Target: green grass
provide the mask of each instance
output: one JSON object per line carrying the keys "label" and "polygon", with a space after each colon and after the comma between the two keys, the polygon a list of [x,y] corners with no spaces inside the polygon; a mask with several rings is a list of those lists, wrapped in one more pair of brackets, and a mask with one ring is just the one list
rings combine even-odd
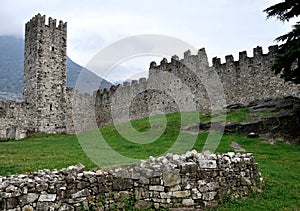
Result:
{"label": "green grass", "polygon": [[38,135],[33,137],[24,139],[19,141],[15,141],[5,142],[0,143],[0,175],[6,175],[18,173],[23,173],[47,168],[50,169],[58,169],[79,163],[83,163],[87,168],[96,167],[90,160],[83,152],[80,145],[77,140],[76,135]]}
{"label": "green grass", "polygon": [[[231,141],[235,141],[248,151],[254,154],[255,161],[259,163],[259,168],[265,180],[265,185],[263,193],[253,193],[249,198],[229,201],[217,208],[217,210],[300,210],[300,155],[300,144],[287,144],[279,142],[273,145],[266,144],[259,139],[249,139],[244,136],[237,134],[223,135],[216,152],[224,152],[233,151],[230,147]],[[135,129],[146,134],[150,132],[153,136],[160,135],[158,140],[150,143],[133,143],[119,134],[118,131],[122,131],[126,137],[135,138],[142,142],[147,142],[147,136],[136,136],[130,129],[128,124],[121,124],[116,127],[112,126],[101,128],[100,130],[106,141],[109,146],[122,155],[138,159],[147,159],[150,155],[157,156],[163,153],[168,149],[175,146],[179,154],[192,148],[202,152],[208,133],[203,133],[196,135],[180,132],[180,124],[186,125],[199,122],[199,119],[203,121],[203,113],[188,112],[183,114],[178,113],[163,115],[132,121],[132,124]],[[7,175],[35,171],[39,169],[58,169],[79,163],[85,164],[87,169],[96,167],[83,151],[75,135],[38,135],[33,137],[17,141],[4,142],[0,143],[0,175]],[[227,121],[234,121],[239,122],[246,118],[248,110],[243,109],[239,109],[227,115]],[[164,123],[168,122],[165,131],[164,129]],[[160,134],[162,129],[164,132]]]}
{"label": "green grass", "polygon": [[[243,121],[247,116],[249,112],[249,109],[247,108],[243,108],[239,109],[236,109],[227,111],[225,110],[219,110],[211,113],[205,114],[201,114],[200,112],[200,121],[205,122],[211,121],[211,120],[216,122],[219,121],[225,121],[225,120],[229,122],[239,123]],[[216,117],[213,118],[209,117],[212,115]],[[223,114],[226,113],[228,114]]]}
{"label": "green grass", "polygon": [[239,200],[231,201],[222,206],[219,210],[300,210],[300,156],[300,144],[286,144],[278,141],[275,145],[270,145],[262,142],[258,139],[248,139],[239,135],[233,135],[229,136],[225,135],[223,138],[218,151],[226,152],[230,140],[235,140],[240,144],[248,151],[254,154],[255,161],[259,163],[259,168],[265,180],[265,186],[262,194],[252,194],[250,198],[243,200]]}

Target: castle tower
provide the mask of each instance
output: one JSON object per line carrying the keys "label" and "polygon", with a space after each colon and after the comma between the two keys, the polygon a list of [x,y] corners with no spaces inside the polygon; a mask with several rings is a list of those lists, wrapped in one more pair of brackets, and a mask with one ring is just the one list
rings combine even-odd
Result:
{"label": "castle tower", "polygon": [[25,41],[24,64],[24,101],[33,106],[33,116],[31,119],[35,128],[34,132],[57,133],[64,133],[66,127],[65,123],[66,105],[66,53],[67,31],[67,24],[60,21],[57,27],[55,19],[49,18],[48,24],[45,23],[45,17],[38,14],[25,24]]}

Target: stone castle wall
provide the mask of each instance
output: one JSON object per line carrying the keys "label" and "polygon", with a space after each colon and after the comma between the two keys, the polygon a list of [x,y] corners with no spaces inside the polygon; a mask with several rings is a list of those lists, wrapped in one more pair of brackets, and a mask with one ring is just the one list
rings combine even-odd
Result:
{"label": "stone castle wall", "polygon": [[0,101],[0,139],[20,139],[24,138],[28,136],[28,134],[32,134],[36,133],[35,128],[34,130],[35,126],[33,123],[32,119],[36,118],[35,117],[35,110],[33,106],[31,104],[23,102],[4,101]]}
{"label": "stone castle wall", "polygon": [[0,109],[2,113],[0,120],[0,138],[13,138],[20,139],[32,133],[74,133],[86,130],[149,116],[159,113],[165,113],[219,109],[229,104],[240,103],[247,103],[255,99],[275,97],[292,96],[299,97],[300,86],[283,80],[269,70],[276,54],[277,46],[271,46],[268,53],[264,54],[261,47],[253,49],[253,57],[248,57],[245,51],[240,53],[237,61],[230,55],[225,58],[226,62],[222,64],[220,58],[213,58],[212,67],[209,64],[205,49],[200,49],[197,55],[191,55],[190,51],[185,52],[182,60],[177,56],[173,56],[170,63],[164,58],[158,66],[155,62],[150,63],[149,75],[148,79],[143,78],[138,81],[134,81],[102,90],[94,90],[94,95],[81,94],[77,91],[66,87],[66,54],[67,24],[61,21],[57,25],[55,19],[49,18],[47,25],[45,21],[45,17],[38,14],[26,24],[25,38],[24,85],[24,103],[1,102]]}
{"label": "stone castle wall", "polygon": [[67,91],[67,104],[66,123],[67,127],[66,129],[67,133],[69,133],[73,134],[79,132],[80,132],[91,129],[97,128],[95,120],[95,99],[94,95],[90,95],[86,93],[82,94],[79,94],[77,90],[72,88],[68,88]]}
{"label": "stone castle wall", "polygon": [[[138,81],[126,82],[121,85],[113,86],[109,89],[100,90],[96,91],[92,97],[94,100],[86,109],[83,105],[80,109],[91,111],[92,104],[95,103],[94,113],[90,117],[96,119],[98,127],[118,123],[149,116],[158,112],[169,113],[183,111],[210,110],[215,103],[221,108],[230,104],[241,103],[246,104],[254,99],[271,98],[290,96],[300,97],[300,86],[290,82],[286,82],[281,78],[273,73],[270,69],[276,53],[277,46],[270,46],[268,53],[264,54],[261,47],[254,48],[253,53],[253,57],[248,57],[246,51],[239,53],[239,60],[235,62],[232,55],[226,56],[226,62],[222,64],[219,58],[213,58],[213,65],[209,66],[207,57],[204,49],[200,49],[197,55],[191,55],[190,51],[184,52],[184,58],[180,60],[177,56],[173,56],[170,63],[164,58],[158,66],[153,62],[150,64],[149,75],[148,79],[142,78]],[[76,100],[86,104],[87,99],[82,96]],[[218,87],[216,81],[216,77],[218,77],[223,87]],[[224,95],[218,95],[222,91]],[[220,96],[225,98],[220,100]]]}
{"label": "stone castle wall", "polygon": [[263,184],[263,180],[258,170],[258,164],[254,162],[252,154],[240,154],[230,153],[222,154],[198,153],[193,150],[182,155],[168,154],[164,157],[152,158],[134,165],[124,166],[120,169],[107,172],[100,170],[82,171],[83,165],[78,165],[57,171],[41,170],[36,172],[5,177],[0,177],[0,210],[12,210],[66,210],[70,211],[81,210],[94,210],[97,206],[98,210],[128,210],[133,208],[137,210],[160,209],[176,207],[179,211],[184,207],[201,209],[215,207],[227,198],[233,198],[244,197],[253,191],[260,189]]}

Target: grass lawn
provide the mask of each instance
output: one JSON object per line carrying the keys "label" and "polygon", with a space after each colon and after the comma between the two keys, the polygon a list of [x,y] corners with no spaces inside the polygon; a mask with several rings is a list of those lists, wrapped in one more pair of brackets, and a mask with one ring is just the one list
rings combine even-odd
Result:
{"label": "grass lawn", "polygon": [[17,141],[4,142],[0,143],[0,175],[6,175],[18,173],[23,173],[32,171],[36,171],[40,169],[58,169],[62,168],[79,163],[83,163],[87,168],[96,167],[84,153],[75,135],[38,135],[33,137]]}
{"label": "grass lawn", "polygon": [[[253,193],[249,198],[232,201],[229,201],[217,208],[217,210],[300,210],[300,144],[288,144],[277,142],[273,145],[266,144],[259,139],[249,139],[244,136],[237,134],[223,135],[216,152],[224,152],[233,151],[230,147],[231,141],[235,141],[248,151],[254,154],[255,161],[259,163],[259,168],[265,180],[265,185],[263,193]],[[87,156],[82,149],[75,135],[38,135],[33,137],[17,141],[4,142],[0,143],[0,175],[8,175],[18,173],[23,173],[40,169],[58,169],[79,163],[84,164],[87,169],[97,167]],[[132,121],[133,127],[139,131],[144,133],[151,132],[155,135],[160,133],[163,128],[161,123],[167,121],[168,124],[158,140],[145,144],[139,144],[133,143],[127,140],[117,132],[117,129],[123,131],[126,135],[133,135],[128,128],[128,124],[122,124],[117,127],[111,126],[101,128],[100,131],[110,147],[122,155],[138,159],[146,159],[150,156],[159,156],[176,143],[179,149],[184,149],[189,147],[192,142],[192,148],[202,151],[208,133],[202,133],[198,135],[194,135],[180,132],[180,123],[183,123],[184,126],[198,121],[208,121],[209,119],[202,113],[195,115],[194,111],[183,115],[176,113],[163,116],[159,115],[151,119],[151,125],[148,118]],[[247,110],[235,110],[236,113],[227,116],[227,121],[235,122],[239,122],[247,116]],[[143,143],[143,137],[139,137]],[[217,120],[222,118],[218,117]]]}

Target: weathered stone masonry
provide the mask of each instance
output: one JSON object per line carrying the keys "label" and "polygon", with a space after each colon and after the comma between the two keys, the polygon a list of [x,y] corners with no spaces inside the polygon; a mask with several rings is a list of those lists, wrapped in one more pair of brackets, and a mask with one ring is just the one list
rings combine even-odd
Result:
{"label": "weathered stone masonry", "polygon": [[81,171],[83,166],[79,165],[56,171],[43,170],[36,172],[6,177],[0,177],[0,210],[18,210],[54,210],[65,211],[83,210],[92,210],[92,206],[100,208],[96,210],[113,210],[113,208],[135,208],[139,210],[179,207],[213,208],[227,198],[236,198],[246,196],[251,192],[260,189],[263,184],[263,180],[258,170],[258,165],[254,162],[252,154],[242,154],[229,153],[217,155],[206,152],[202,153],[191,151],[182,155],[168,154],[164,157],[154,158],[107,172],[101,170]]}
{"label": "weathered stone masonry", "polygon": [[[109,125],[113,123],[116,119],[112,114],[112,109],[118,114],[117,119],[121,122],[126,119],[127,111],[129,107],[130,118],[135,119],[148,116],[155,110],[159,110],[164,113],[170,113],[180,111],[209,110],[212,102],[209,98],[204,84],[215,84],[213,71],[215,71],[220,80],[223,87],[225,100],[223,106],[238,103],[246,104],[255,99],[284,97],[285,96],[300,97],[300,86],[289,82],[285,83],[283,79],[273,73],[270,69],[278,46],[270,46],[268,54],[263,54],[261,46],[253,49],[253,57],[247,57],[247,51],[239,52],[239,60],[235,62],[232,55],[226,56],[226,62],[222,64],[219,58],[213,58],[213,65],[209,66],[207,57],[204,49],[200,49],[198,55],[191,55],[190,51],[184,52],[184,58],[180,60],[177,56],[173,56],[170,63],[164,58],[158,67],[155,62],[150,63],[149,75],[148,79],[143,78],[138,81],[133,81],[130,85],[127,81],[122,85],[114,86],[110,89],[99,90],[95,95],[96,102],[95,107],[98,126]],[[185,86],[191,91],[187,92]],[[215,97],[215,101],[220,100]],[[190,106],[195,103],[195,107]],[[213,89],[218,89],[218,86]]]}
{"label": "weathered stone masonry", "polygon": [[28,22],[25,27],[24,78],[24,101],[32,105],[36,111],[33,121],[37,132],[54,133],[60,133],[65,132],[66,96],[66,54],[67,24],[60,21],[58,25],[56,24],[56,20],[50,17],[48,21],[48,25],[45,24],[45,16],[37,15]]}
{"label": "weathered stone masonry", "polygon": [[[238,61],[234,61],[233,55],[226,56],[226,62],[222,64],[219,58],[214,58],[211,66],[209,66],[208,59],[204,49],[200,49],[197,55],[191,55],[191,51],[185,51],[183,59],[179,60],[179,56],[173,56],[170,63],[164,58],[158,66],[155,62],[150,63],[149,75],[148,79],[143,78],[138,81],[134,81],[102,90],[93,90],[95,95],[82,94],[71,88],[66,89],[66,54],[67,24],[61,21],[57,24],[55,19],[49,18],[47,24],[44,17],[38,14],[27,23],[25,29],[24,94],[24,102],[0,102],[0,138],[12,138],[21,139],[33,133],[74,133],[93,128],[148,116],[157,111],[164,113],[171,113],[177,111],[209,110],[213,102],[224,106],[235,103],[241,103],[245,104],[255,99],[289,96],[300,97],[300,85],[288,83],[271,72],[270,68],[277,50],[277,46],[271,46],[268,53],[264,54],[261,47],[254,48],[253,57],[248,57],[246,51],[240,52]],[[212,74],[216,72],[223,86],[211,86],[220,92],[224,90],[225,101],[216,97],[211,102],[205,84],[214,85],[216,75]]]}

